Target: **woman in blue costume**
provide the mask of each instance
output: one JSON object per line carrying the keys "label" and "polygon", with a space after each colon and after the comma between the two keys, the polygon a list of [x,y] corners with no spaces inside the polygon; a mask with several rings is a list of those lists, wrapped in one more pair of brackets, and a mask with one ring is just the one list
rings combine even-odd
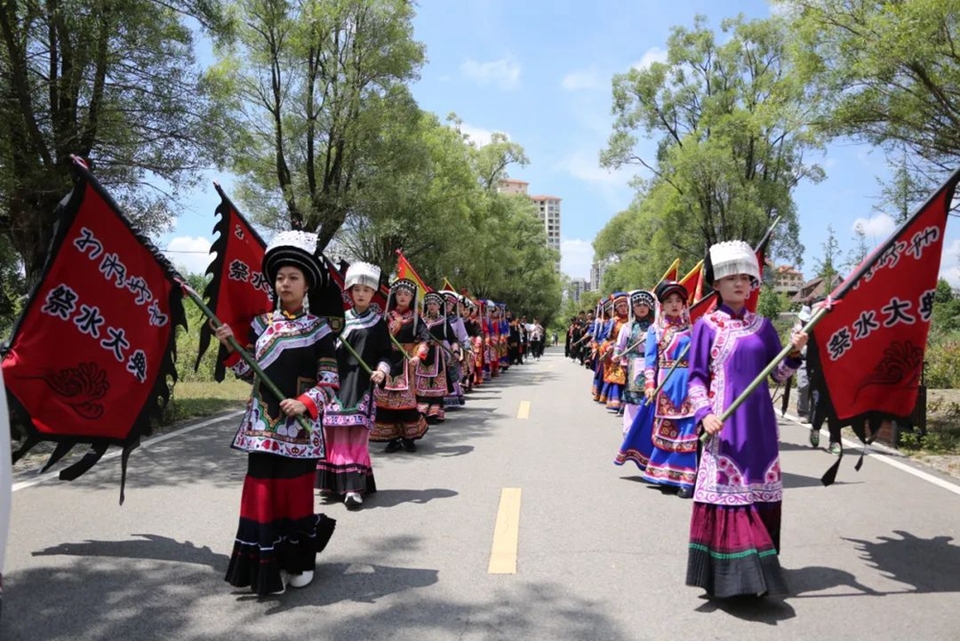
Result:
{"label": "woman in blue costume", "polygon": [[[655,416],[652,433],[653,449],[643,477],[650,482],[671,488],[677,488],[679,498],[692,498],[696,478],[698,438],[693,408],[688,398],[688,367],[684,353],[690,342],[690,323],[687,308],[687,290],[676,281],[663,281],[655,290],[660,306],[657,320],[649,332],[646,347],[645,396],[653,402]],[[655,390],[662,384],[664,384],[658,395]]]}
{"label": "woman in blue costume", "polygon": [[609,316],[612,312],[612,301],[608,300],[603,303],[601,314],[597,319],[595,332],[591,343],[593,360],[592,358],[594,375],[592,393],[594,401],[606,404],[606,398],[602,396],[603,387],[604,357],[604,349],[609,336],[610,327]]}

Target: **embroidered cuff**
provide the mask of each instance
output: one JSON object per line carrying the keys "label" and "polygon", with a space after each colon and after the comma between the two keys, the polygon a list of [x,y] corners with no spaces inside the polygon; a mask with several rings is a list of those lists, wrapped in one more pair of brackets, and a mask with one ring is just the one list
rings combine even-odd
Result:
{"label": "embroidered cuff", "polygon": [[389,363],[385,361],[380,361],[377,366],[376,370],[381,372],[386,375],[389,375],[391,371],[391,367]]}
{"label": "embroidered cuff", "polygon": [[313,399],[306,394],[302,394],[296,399],[305,405],[307,409],[307,412],[311,419],[316,420],[319,414],[319,409]]}

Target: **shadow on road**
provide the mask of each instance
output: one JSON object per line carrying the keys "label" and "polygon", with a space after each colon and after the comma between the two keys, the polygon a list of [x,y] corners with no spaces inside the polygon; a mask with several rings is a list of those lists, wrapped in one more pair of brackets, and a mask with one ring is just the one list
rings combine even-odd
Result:
{"label": "shadow on road", "polygon": [[365,501],[363,509],[386,508],[408,503],[424,504],[436,499],[450,498],[459,495],[455,490],[437,488],[420,490],[404,489],[389,489],[379,490]]}
{"label": "shadow on road", "polygon": [[952,536],[937,536],[929,539],[920,538],[908,532],[895,530],[899,538],[883,536],[874,541],[854,539],[843,539],[856,545],[861,558],[888,578],[912,587],[908,591],[920,594],[933,593],[960,592],[960,547],[951,544]]}
{"label": "shadow on road", "polygon": [[[794,489],[812,487],[824,487],[819,477],[811,477],[782,471],[782,481],[784,489]],[[835,481],[832,486],[851,485],[855,485],[862,484],[862,481]]]}
{"label": "shadow on road", "polygon": [[741,620],[772,625],[776,625],[780,622],[794,618],[796,614],[793,608],[783,600],[776,598],[741,597],[722,600],[707,600],[695,610],[701,613],[711,613],[719,610]]}
{"label": "shadow on road", "polygon": [[417,538],[383,540],[371,547],[365,560],[325,563],[321,555],[313,584],[303,589],[263,598],[229,587],[223,580],[228,556],[192,544],[154,535],[139,535],[131,541],[87,541],[39,550],[33,554],[50,558],[49,565],[15,573],[8,580],[0,637],[7,641],[87,641],[115,639],[202,641],[213,638],[231,638],[244,629],[251,638],[356,639],[435,638],[544,638],[625,640],[633,637],[619,629],[616,622],[603,614],[602,600],[577,597],[560,584],[539,582],[519,584],[488,578],[489,590],[477,599],[457,600],[419,591],[440,582],[438,569],[388,566],[380,562],[388,550],[417,548]]}
{"label": "shadow on road", "polygon": [[229,560],[226,555],[215,553],[207,546],[199,547],[189,541],[179,542],[171,538],[149,534],[133,534],[141,539],[124,541],[103,541],[89,540],[82,543],[66,543],[33,552],[31,556],[58,556],[120,558],[173,562],[207,566],[214,569],[225,571]]}

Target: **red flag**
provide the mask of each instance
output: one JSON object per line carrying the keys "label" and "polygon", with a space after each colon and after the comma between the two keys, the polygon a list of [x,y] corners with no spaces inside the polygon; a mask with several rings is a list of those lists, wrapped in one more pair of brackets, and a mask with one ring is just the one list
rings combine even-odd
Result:
{"label": "red flag", "polygon": [[701,261],[680,280],[680,284],[687,290],[689,301],[698,301],[702,296],[703,274],[703,269],[704,261]]}
{"label": "red flag", "polygon": [[904,418],[912,412],[916,403],[944,239],[946,221],[960,173],[959,169],[930,199],[885,242],[870,254],[856,270],[831,293],[828,304],[833,306],[813,331],[824,383],[829,392],[836,418],[845,425],[872,413]]}
{"label": "red flag", "polygon": [[[205,272],[212,277],[204,291],[204,296],[208,301],[208,306],[221,321],[230,326],[242,336],[242,328],[248,328],[255,317],[270,310],[272,306],[272,285],[264,276],[261,268],[266,244],[226,195],[218,183],[215,187],[222,200],[215,213],[221,216],[213,231],[218,237],[209,250],[217,256]],[[199,347],[195,369],[208,348],[212,337],[212,331],[208,323],[201,323]],[[226,375],[223,361],[227,354],[221,345],[215,371],[215,380],[222,381]]]}
{"label": "red flag", "polygon": [[71,193],[58,205],[59,225],[43,275],[17,324],[2,364],[11,406],[27,426],[29,436],[18,457],[42,439],[61,442],[47,466],[64,456],[76,443],[94,443],[94,452],[60,474],[62,479],[72,480],[94,465],[110,443],[124,446],[123,465],[142,435],[150,434],[150,419],[157,415],[170,395],[165,377],[176,379],[174,325],[186,325],[180,289],[175,280],[180,277],[163,255],[134,229],[113,200],[79,160],[74,160],[75,183]]}
{"label": "red flag", "polygon": [[677,281],[679,277],[680,258],[676,258],[671,264],[661,278],[659,282],[670,281]]}
{"label": "red flag", "polygon": [[706,296],[701,298],[690,307],[689,312],[691,324],[695,323],[701,317],[715,310],[717,298],[715,290]]}

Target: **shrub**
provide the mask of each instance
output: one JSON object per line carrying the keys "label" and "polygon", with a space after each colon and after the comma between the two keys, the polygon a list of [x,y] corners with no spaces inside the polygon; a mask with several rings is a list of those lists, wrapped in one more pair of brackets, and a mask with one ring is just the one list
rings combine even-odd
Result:
{"label": "shrub", "polygon": [[960,388],[960,338],[955,334],[938,333],[931,334],[926,353],[925,381],[928,388],[939,389],[953,389]]}

